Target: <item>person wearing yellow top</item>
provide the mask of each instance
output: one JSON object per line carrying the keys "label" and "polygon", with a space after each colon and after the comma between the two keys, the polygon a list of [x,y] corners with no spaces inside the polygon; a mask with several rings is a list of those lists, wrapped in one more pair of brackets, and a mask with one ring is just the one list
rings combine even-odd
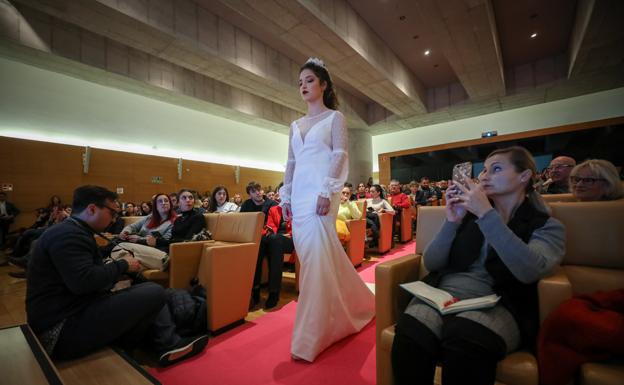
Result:
{"label": "person wearing yellow top", "polygon": [[351,192],[350,188],[345,186],[341,192],[341,203],[340,203],[336,221],[336,228],[339,240],[343,243],[348,241],[350,238],[350,232],[346,224],[346,220],[356,219],[360,219],[362,214],[357,205],[354,201],[350,201]]}

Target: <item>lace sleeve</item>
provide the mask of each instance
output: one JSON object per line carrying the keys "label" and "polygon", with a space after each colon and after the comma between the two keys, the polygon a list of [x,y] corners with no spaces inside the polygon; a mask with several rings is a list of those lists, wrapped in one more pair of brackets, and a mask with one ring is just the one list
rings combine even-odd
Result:
{"label": "lace sleeve", "polygon": [[342,190],[347,175],[348,153],[348,132],[344,116],[338,111],[332,122],[332,155],[329,173],[324,180],[319,195],[328,199],[332,193],[336,193]]}
{"label": "lace sleeve", "polygon": [[289,132],[288,151],[288,159],[287,161],[284,179],[284,185],[280,188],[279,192],[280,198],[280,205],[286,204],[290,204],[292,181],[294,173],[295,167],[295,159],[291,144],[292,140],[293,131],[292,124]]}

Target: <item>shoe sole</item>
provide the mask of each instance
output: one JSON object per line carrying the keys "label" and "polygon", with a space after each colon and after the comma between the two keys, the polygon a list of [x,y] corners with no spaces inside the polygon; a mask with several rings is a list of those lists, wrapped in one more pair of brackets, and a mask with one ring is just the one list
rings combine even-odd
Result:
{"label": "shoe sole", "polygon": [[160,357],[159,361],[161,365],[166,366],[171,365],[182,360],[190,357],[195,355],[199,353],[204,349],[207,344],[209,339],[209,335],[203,335],[184,346],[167,352]]}

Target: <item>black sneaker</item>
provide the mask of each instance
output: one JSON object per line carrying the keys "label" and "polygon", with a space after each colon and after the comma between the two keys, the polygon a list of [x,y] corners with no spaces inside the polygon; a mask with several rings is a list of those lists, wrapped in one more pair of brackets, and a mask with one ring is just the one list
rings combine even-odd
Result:
{"label": "black sneaker", "polygon": [[14,278],[23,279],[27,278],[26,277],[26,271],[24,270],[20,270],[22,271],[12,271],[8,272],[8,275]]}
{"label": "black sneaker", "polygon": [[277,293],[269,293],[269,296],[265,304],[265,309],[269,309],[275,307],[277,304],[279,300],[279,294]]}
{"label": "black sneaker", "polygon": [[26,258],[21,257],[21,258],[9,256],[8,259],[9,264],[13,266],[20,267],[25,269],[27,266],[28,262]]}
{"label": "black sneaker", "polygon": [[203,351],[207,344],[210,337],[206,334],[199,336],[182,338],[176,346],[160,355],[159,362],[160,366],[165,367],[196,355]]}

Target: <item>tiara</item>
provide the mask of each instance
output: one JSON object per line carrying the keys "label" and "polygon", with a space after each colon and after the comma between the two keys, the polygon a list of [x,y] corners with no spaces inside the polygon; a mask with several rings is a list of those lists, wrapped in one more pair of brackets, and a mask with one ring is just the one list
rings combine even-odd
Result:
{"label": "tiara", "polygon": [[305,65],[306,64],[310,63],[323,68],[326,69],[325,63],[320,59],[315,57],[311,57],[306,61]]}

